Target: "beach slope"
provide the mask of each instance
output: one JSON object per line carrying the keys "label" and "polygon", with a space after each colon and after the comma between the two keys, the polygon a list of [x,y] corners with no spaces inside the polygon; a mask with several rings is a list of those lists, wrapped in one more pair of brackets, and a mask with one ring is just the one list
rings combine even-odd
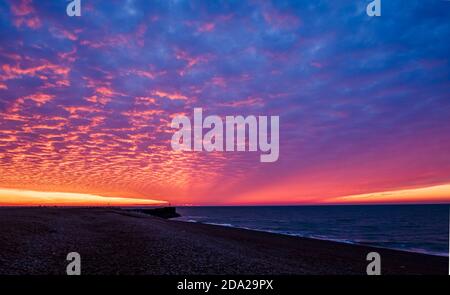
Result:
{"label": "beach slope", "polygon": [[67,264],[66,257],[69,252],[80,252],[82,274],[232,274],[365,274],[367,265],[366,254],[375,251],[381,254],[382,274],[447,274],[448,264],[446,257],[442,257],[317,240],[232,228],[167,220],[139,213],[112,208],[0,208],[1,237],[0,242],[0,274],[65,274]]}

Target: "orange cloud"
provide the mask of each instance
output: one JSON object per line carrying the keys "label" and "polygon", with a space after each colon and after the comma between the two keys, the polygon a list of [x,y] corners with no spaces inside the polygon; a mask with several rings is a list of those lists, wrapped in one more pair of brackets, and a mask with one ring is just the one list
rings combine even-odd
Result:
{"label": "orange cloud", "polygon": [[37,66],[26,68],[22,68],[18,66],[15,66],[7,64],[3,64],[1,68],[5,75],[0,77],[4,80],[14,79],[19,78],[23,76],[32,76],[37,77],[43,80],[48,80],[48,73],[52,73],[63,76],[65,79],[70,71],[70,68],[49,63],[44,63],[44,64]]}
{"label": "orange cloud", "polygon": [[188,98],[187,96],[183,95],[180,93],[179,92],[171,93],[157,90],[152,93],[157,96],[167,98],[171,100],[187,100]]}
{"label": "orange cloud", "polygon": [[47,94],[41,93],[38,93],[31,95],[25,98],[34,101],[39,106],[44,104],[48,102],[54,98],[56,96]]}

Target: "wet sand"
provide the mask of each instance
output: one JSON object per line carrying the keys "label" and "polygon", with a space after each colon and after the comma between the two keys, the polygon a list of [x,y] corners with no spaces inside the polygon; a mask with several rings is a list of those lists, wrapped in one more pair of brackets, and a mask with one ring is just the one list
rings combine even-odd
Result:
{"label": "wet sand", "polygon": [[365,275],[367,263],[366,258],[367,253],[375,251],[381,254],[382,274],[439,274],[446,275],[448,271],[448,258],[435,256],[346,244],[210,225],[189,223],[164,219],[114,208],[0,208],[0,274],[65,274],[67,264],[66,255],[70,252],[80,252],[82,274],[176,274],[180,275],[193,274],[356,274]]}

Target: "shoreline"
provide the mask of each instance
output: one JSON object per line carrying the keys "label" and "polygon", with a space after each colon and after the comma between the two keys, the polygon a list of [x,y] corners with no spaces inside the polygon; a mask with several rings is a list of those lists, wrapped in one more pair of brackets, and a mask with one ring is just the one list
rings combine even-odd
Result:
{"label": "shoreline", "polygon": [[172,221],[184,222],[189,223],[211,225],[218,226],[226,228],[233,228],[246,230],[260,232],[270,233],[279,235],[286,236],[296,237],[304,239],[309,239],[321,241],[326,241],[340,243],[350,245],[354,245],[374,248],[377,249],[392,250],[409,253],[416,254],[421,254],[433,256],[449,258],[449,253],[440,253],[425,251],[415,251],[407,249],[403,249],[386,247],[368,244],[364,244],[347,240],[343,240],[328,238],[322,238],[310,236],[305,236],[280,232],[275,231],[263,230],[252,228],[235,226],[230,224],[210,223],[206,222],[182,220],[178,220],[177,218],[173,218]]}
{"label": "shoreline", "polygon": [[446,257],[323,240],[293,236],[267,232],[174,220],[169,220],[116,208],[0,208],[0,222],[2,226],[2,240],[0,244],[0,274],[57,274],[64,275],[67,264],[66,255],[70,252],[79,252],[81,256],[83,274],[195,275],[200,274],[292,274],[304,274],[321,275],[344,274],[365,275],[367,265],[366,256],[369,252],[377,251],[381,256],[382,274],[435,274],[448,275],[448,258]]}

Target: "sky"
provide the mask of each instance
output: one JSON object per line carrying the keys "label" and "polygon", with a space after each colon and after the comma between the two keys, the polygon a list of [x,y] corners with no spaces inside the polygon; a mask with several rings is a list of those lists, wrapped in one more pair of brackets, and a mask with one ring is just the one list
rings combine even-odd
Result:
{"label": "sky", "polygon": [[[173,1],[81,1],[81,17],[66,16],[67,1],[0,0],[0,205],[124,203],[195,205],[220,205],[406,203],[450,202],[450,1],[382,1],[382,16],[370,18],[366,13],[367,1]],[[175,130],[169,126],[173,117],[182,114],[192,118],[195,107],[202,107],[204,115],[280,116],[280,155],[275,163],[260,163],[260,152],[185,152],[172,150],[170,140]]]}

